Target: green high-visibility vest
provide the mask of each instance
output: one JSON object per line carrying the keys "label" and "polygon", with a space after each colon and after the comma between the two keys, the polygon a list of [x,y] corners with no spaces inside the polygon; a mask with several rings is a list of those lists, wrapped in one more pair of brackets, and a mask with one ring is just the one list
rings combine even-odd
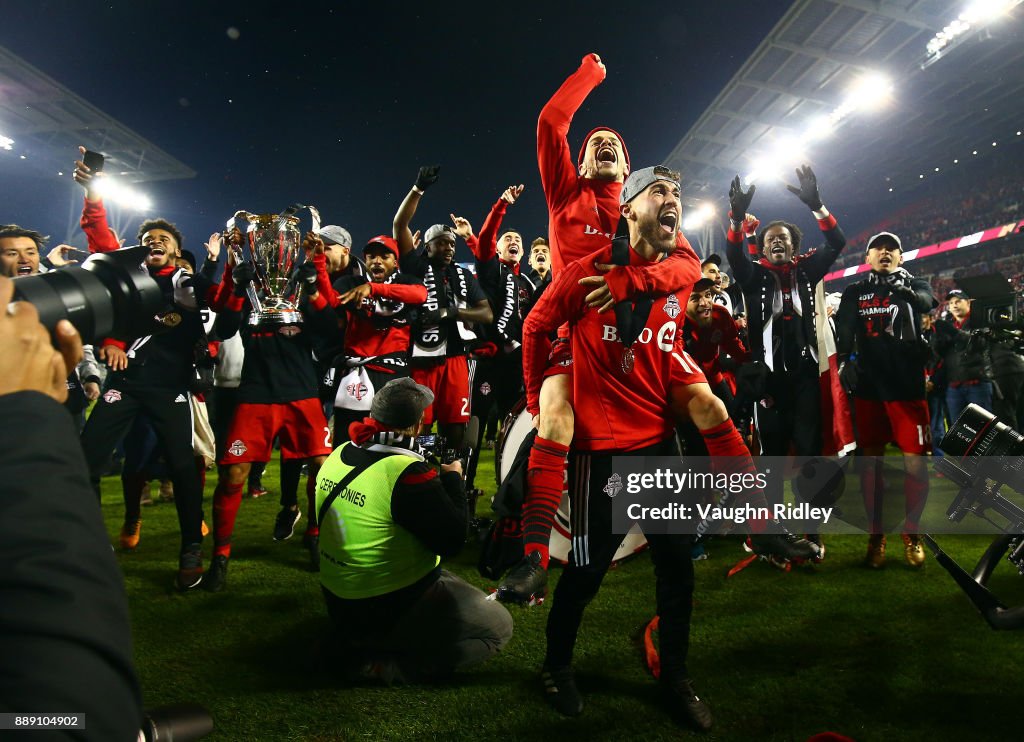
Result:
{"label": "green high-visibility vest", "polygon": [[[334,500],[320,523],[321,584],[334,594],[345,599],[367,598],[389,593],[412,584],[427,574],[440,563],[440,557],[432,553],[411,533],[394,522],[391,513],[391,498],[396,483],[405,470],[419,459],[409,455],[395,454],[379,460],[357,475]],[[342,454],[351,443],[347,443],[334,450],[319,471],[317,479],[317,513],[336,485],[355,468],[342,463]]]}

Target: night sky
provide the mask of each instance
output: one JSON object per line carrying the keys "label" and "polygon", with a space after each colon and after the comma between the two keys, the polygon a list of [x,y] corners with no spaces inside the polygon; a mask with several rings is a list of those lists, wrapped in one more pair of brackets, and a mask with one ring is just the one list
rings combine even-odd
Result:
{"label": "night sky", "polygon": [[[576,116],[569,139],[574,150],[593,125],[610,125],[624,134],[634,167],[656,164],[669,152],[787,9],[789,1],[626,3],[587,2],[499,3],[424,3],[94,2],[9,0],[4,3],[0,43],[196,171],[197,178],[144,184],[158,214],[178,223],[193,250],[235,211],[278,212],[293,201],[318,205],[325,222],[348,227],[358,246],[377,233],[390,233],[392,217],[421,164],[442,164],[441,180],[426,196],[413,226],[424,228],[456,212],[479,229],[491,204],[509,184],[526,183],[526,191],[505,222],[522,230],[527,241],[546,232],[547,221],[535,156],[536,119],[543,104],[589,51],[600,54],[610,73]],[[29,225],[62,239],[76,220],[81,191],[70,179],[72,151],[64,177],[30,175],[0,151],[0,187],[5,193],[2,220]],[[131,217],[129,238],[140,219]]]}

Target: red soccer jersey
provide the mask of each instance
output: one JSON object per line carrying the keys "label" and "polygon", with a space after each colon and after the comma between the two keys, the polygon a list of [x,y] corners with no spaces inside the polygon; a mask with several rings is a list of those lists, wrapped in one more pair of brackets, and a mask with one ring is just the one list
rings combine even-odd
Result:
{"label": "red soccer jersey", "polygon": [[749,354],[739,337],[737,325],[726,308],[716,304],[712,308],[712,322],[708,328],[700,328],[687,317],[684,327],[684,343],[693,358],[698,361],[709,382],[713,385],[718,385],[723,379],[720,350],[724,352],[739,362],[749,361]]}
{"label": "red soccer jersey", "polygon": [[[564,266],[604,248],[613,237],[619,220],[619,200],[623,183],[580,177],[567,140],[572,117],[592,90],[603,81],[604,75],[594,54],[585,56],[579,69],[566,80],[541,111],[538,122],[537,145],[538,163],[549,214],[549,238],[553,280],[557,278]],[[684,285],[692,285],[692,280],[686,281],[687,269],[678,251],[667,260],[647,265],[635,270],[613,271],[608,280],[613,297],[618,301],[640,293],[664,294]],[[680,233],[679,244],[689,246]],[[628,155],[623,141],[624,156]],[[594,131],[612,129],[600,127]]]}
{"label": "red soccer jersey", "polygon": [[[622,365],[625,348],[618,338],[614,311],[600,314],[585,307],[584,298],[590,289],[577,283],[582,278],[594,274],[593,262],[611,262],[611,244],[602,250],[567,265],[528,316],[523,329],[524,373],[529,411],[536,413],[540,388],[549,353],[548,334],[565,322],[570,324],[573,356],[574,404],[576,415],[573,446],[581,451],[632,450],[659,442],[672,434],[675,422],[668,412],[669,387],[673,385],[706,382],[698,364],[685,353],[680,330],[691,285],[700,277],[699,260],[689,247],[679,248],[684,254],[679,264],[687,266],[688,281],[674,292],[655,298],[645,325],[631,349],[634,355],[632,372],[627,374]],[[652,265],[631,249],[630,264],[634,266]]]}
{"label": "red soccer jersey", "polygon": [[604,80],[604,74],[593,55],[587,55],[579,69],[566,80],[541,111],[538,122],[537,147],[539,169],[549,212],[549,240],[553,272],[556,279],[565,264],[601,249],[612,238],[619,218],[619,199],[622,183],[580,177],[567,140],[572,117],[592,90]]}

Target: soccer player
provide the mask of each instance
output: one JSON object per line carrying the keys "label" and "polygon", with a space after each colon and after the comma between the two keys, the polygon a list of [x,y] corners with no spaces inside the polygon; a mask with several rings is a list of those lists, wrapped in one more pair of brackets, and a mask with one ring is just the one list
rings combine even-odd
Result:
{"label": "soccer player", "polygon": [[[694,286],[686,306],[686,317],[683,327],[683,342],[687,351],[699,364],[714,394],[723,401],[732,415],[735,398],[733,392],[726,379],[722,365],[725,354],[734,362],[747,362],[749,354],[739,337],[738,327],[726,307],[716,301],[714,279],[704,276]],[[687,453],[693,455],[707,455],[706,447],[692,424],[681,425]]]}
{"label": "soccer player", "polygon": [[[573,116],[593,89],[603,81],[607,70],[597,54],[590,54],[583,58],[580,68],[567,79],[543,108],[538,119],[537,142],[538,163],[549,214],[549,237],[553,280],[557,280],[562,267],[607,246],[619,221],[619,201],[623,181],[630,172],[629,157],[621,136],[609,127],[598,127],[588,134],[574,161],[567,138]],[[527,490],[523,510],[524,557],[499,585],[499,594],[524,602],[544,587],[549,556],[550,533],[562,495],[566,459],[574,431],[572,384],[568,375],[574,362],[565,332],[560,330],[560,341],[552,348],[549,369],[541,387],[534,424],[538,431],[528,464]],[[664,295],[693,283],[692,249],[672,224],[672,233],[684,249],[668,256],[666,260],[641,266],[603,266],[604,274],[588,276],[587,304],[604,312],[616,303],[640,294]]]}
{"label": "soccer player", "polygon": [[423,417],[427,429],[437,419],[439,434],[444,437],[449,448],[461,449],[470,413],[470,386],[467,341],[476,339],[477,334],[465,326],[470,323],[488,325],[495,317],[486,297],[472,273],[454,262],[456,234],[452,226],[436,224],[427,229],[423,238],[424,252],[416,251],[409,225],[426,190],[438,180],[440,167],[420,167],[416,182],[401,204],[394,220],[393,233],[399,247],[403,273],[421,278],[427,290],[427,299],[413,332],[411,375],[416,382],[432,390],[436,398]]}
{"label": "soccer player", "polygon": [[[231,551],[231,537],[252,462],[264,462],[270,459],[274,438],[279,436],[282,462],[301,459],[310,459],[310,478],[315,482],[316,472],[331,450],[330,433],[318,396],[317,375],[311,354],[315,335],[336,335],[337,326],[332,317],[325,318],[322,313],[306,312],[302,324],[277,327],[242,323],[243,299],[254,274],[254,266],[248,262],[233,266],[233,252],[229,252],[227,273],[236,302],[218,315],[216,330],[223,337],[230,338],[236,330],[242,333],[245,351],[238,396],[239,401],[227,437],[228,444],[220,464],[227,465],[226,473],[220,476],[214,494],[214,550],[210,568],[204,580],[204,589],[215,592],[224,590]],[[275,521],[274,538],[281,541],[290,538],[301,515],[297,502],[298,476],[286,483],[282,477],[281,508]],[[311,507],[304,544],[310,550],[313,567],[319,562],[312,552],[318,551],[315,507]],[[236,227],[226,234],[226,241],[237,248],[244,238]],[[312,275],[312,282],[300,281],[310,293],[310,301],[315,300],[317,276]],[[306,496],[315,501],[315,488],[309,488]]]}
{"label": "soccer player", "polygon": [[[344,307],[344,351],[334,359],[330,386],[334,389],[333,444],[336,448],[349,439],[348,426],[366,417],[374,394],[390,380],[408,376],[411,338],[411,311],[426,302],[427,292],[422,282],[399,272],[399,248],[393,237],[380,235],[371,239],[362,250],[369,278],[362,276],[345,276],[334,282],[334,290],[339,294],[339,306]],[[313,309],[320,309],[326,302],[321,291]]]}
{"label": "soccer player", "polygon": [[[678,325],[690,286],[699,275],[697,257],[686,249],[690,281],[668,295],[638,300],[630,327],[619,327],[615,317],[587,308],[584,299],[590,287],[580,279],[593,275],[595,263],[611,264],[614,248],[608,244],[602,250],[565,266],[528,318],[524,327],[524,369],[529,410],[536,411],[548,362],[548,334],[567,322],[575,362],[570,379],[576,391],[574,446],[579,459],[571,466],[570,497],[574,520],[571,558],[556,590],[547,628],[548,643],[543,673],[546,698],[558,712],[571,716],[581,713],[583,705],[571,666],[573,650],[585,606],[594,598],[621,538],[611,531],[611,499],[601,492],[611,474],[612,455],[671,455],[674,450],[673,408],[690,415],[701,428],[717,421],[716,435],[726,436],[725,425],[731,426],[721,402],[711,394],[697,363],[685,353]],[[652,534],[649,538],[655,570],[662,659],[662,682],[671,704],[699,729],[711,728],[711,712],[692,689],[686,665],[693,586],[690,536]],[[678,174],[660,166],[633,172],[621,193],[622,213],[629,229],[628,265],[638,267],[658,262],[677,249],[676,225],[681,213]]]}
{"label": "soccer player", "polygon": [[[902,266],[903,258],[901,242],[897,235],[884,231],[868,239],[865,262],[872,268],[867,277],[845,288],[835,320],[842,385],[854,396],[857,443],[865,457],[881,457],[887,444],[894,441],[903,453],[906,472],[904,483],[906,510],[903,537],[905,560],[913,567],[921,567],[926,556],[918,534],[918,524],[928,496],[928,482],[924,457],[931,449],[929,413],[925,387],[925,366],[931,355],[923,337],[920,316],[937,305],[928,280],[911,276]],[[871,468],[862,475],[862,488],[871,528],[866,563],[873,568],[883,567],[885,558],[885,525],[882,521],[883,489],[878,462],[867,459]]]}

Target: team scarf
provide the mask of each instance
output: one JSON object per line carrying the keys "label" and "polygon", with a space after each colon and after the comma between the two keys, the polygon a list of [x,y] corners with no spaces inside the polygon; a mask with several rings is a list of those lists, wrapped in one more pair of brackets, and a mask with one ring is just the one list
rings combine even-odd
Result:
{"label": "team scarf", "polygon": [[[405,303],[398,300],[393,300],[381,297],[371,297],[364,299],[359,309],[364,311],[367,318],[380,317],[389,318],[393,318],[401,313],[405,308]],[[401,271],[395,270],[381,283],[386,284],[393,284],[398,278]]]}
{"label": "team scarf", "polygon": [[500,289],[500,303],[497,309],[494,325],[499,336],[509,351],[519,348],[522,340],[522,327],[524,319],[524,305],[535,288],[531,280],[519,273],[519,263],[512,264],[499,261]]}
{"label": "team scarf", "polygon": [[399,434],[392,428],[371,417],[365,417],[362,421],[352,422],[349,427],[349,436],[353,444],[371,451],[377,450],[402,449],[423,459],[426,457],[426,452],[417,442],[415,438]]}
{"label": "team scarf", "polygon": [[[775,343],[776,321],[781,319],[787,309],[797,319],[802,335],[803,344],[815,362],[819,361],[817,345],[813,336],[814,326],[806,321],[815,317],[815,289],[798,270],[800,262],[812,253],[795,257],[781,265],[772,264],[767,258],[763,257],[757,261],[774,280],[775,288],[770,297],[771,306],[761,308],[764,313],[762,331],[762,346],[765,350],[764,360],[769,369],[774,371],[777,364],[774,351],[778,350],[780,369],[785,366],[785,357],[781,350],[781,345]],[[805,307],[799,283],[802,279],[805,283],[809,306]]]}
{"label": "team scarf", "polygon": [[[423,281],[427,291],[427,299],[422,308],[427,311],[468,305],[469,280],[467,273],[461,266],[450,264],[437,271],[433,263],[428,262]],[[413,331],[413,357],[446,357],[451,320],[446,320],[435,324],[421,324]],[[463,332],[462,323],[455,322],[462,339],[473,339],[475,334]],[[447,281],[448,291],[442,291],[438,281],[444,281],[445,275],[449,280]]]}
{"label": "team scarf", "polygon": [[895,289],[912,289],[911,284],[912,275],[902,267],[888,274],[882,274],[870,271],[866,279],[869,286],[877,290],[884,287],[889,291],[890,322],[885,331],[896,339],[903,342],[919,344],[921,335],[920,321],[917,313],[910,300],[899,295]]}

